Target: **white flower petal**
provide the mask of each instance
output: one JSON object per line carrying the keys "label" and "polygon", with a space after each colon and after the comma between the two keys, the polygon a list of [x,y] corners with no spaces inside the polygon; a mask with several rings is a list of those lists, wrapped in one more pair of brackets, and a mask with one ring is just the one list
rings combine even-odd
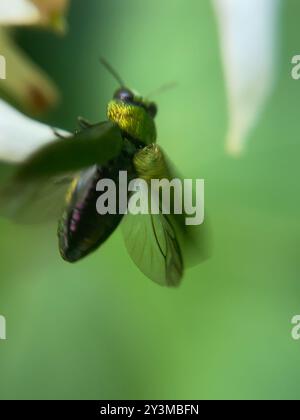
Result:
{"label": "white flower petal", "polygon": [[255,125],[272,90],[275,81],[276,57],[276,38],[280,0],[213,0],[218,20],[221,40],[221,45],[228,95],[230,122],[227,140],[227,150],[232,154],[238,155],[243,151],[247,137]]}
{"label": "white flower petal", "polygon": [[[0,98],[0,160],[10,162],[18,162],[22,161],[39,148],[44,145],[56,139],[51,127],[31,119],[19,112],[2,100]],[[64,135],[68,135],[68,133],[60,130],[60,134]]]}
{"label": "white flower petal", "polygon": [[38,8],[29,0],[0,0],[0,25],[21,25],[33,24],[37,22],[40,18],[40,14]]}
{"label": "white flower petal", "polygon": [[64,19],[64,15],[69,7],[69,0],[0,0],[0,25],[30,25],[49,26],[59,32],[65,32],[66,25]]}

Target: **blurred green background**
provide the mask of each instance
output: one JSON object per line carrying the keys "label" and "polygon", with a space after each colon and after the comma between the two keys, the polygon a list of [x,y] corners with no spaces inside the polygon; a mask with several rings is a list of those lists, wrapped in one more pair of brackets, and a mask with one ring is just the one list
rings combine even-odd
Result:
{"label": "blurred green background", "polygon": [[276,89],[257,127],[251,136],[247,153],[238,160],[225,155],[224,145],[227,123],[226,101],[216,24],[210,1],[188,0],[125,0],[73,0],[69,18],[70,30],[65,38],[42,32],[27,30],[18,33],[18,41],[27,51],[52,77],[61,89],[64,101],[46,121],[63,128],[75,129],[78,114],[96,122],[105,119],[105,107],[117,85],[97,61],[101,54],[116,66],[128,84],[142,93],[147,93],[166,82],[176,80],[179,84],[177,88],[157,98],[159,106],[158,125],[159,141],[184,175],[206,179],[206,207],[210,215],[214,244],[213,258],[206,263],[187,271],[182,286],[177,290],[162,289],[146,279],[130,261],[119,230],[97,253],[73,267],[61,261],[57,249],[56,226],[32,228],[16,226],[0,220],[0,314],[6,315],[8,340],[0,343],[0,398],[43,399],[298,399],[300,395],[300,343],[291,339],[291,317],[300,312],[299,249],[300,236],[298,187],[300,146],[299,126],[300,83],[290,78],[291,57],[299,52],[299,26],[300,4],[297,0],[285,0],[281,20],[281,42],[278,48],[280,56]]}

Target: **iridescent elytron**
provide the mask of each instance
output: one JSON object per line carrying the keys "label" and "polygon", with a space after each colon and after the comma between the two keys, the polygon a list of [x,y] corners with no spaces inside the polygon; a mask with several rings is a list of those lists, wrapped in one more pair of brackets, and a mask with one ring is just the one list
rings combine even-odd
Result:
{"label": "iridescent elytron", "polygon": [[[116,78],[121,86],[115,93],[107,108],[108,121],[94,125],[80,118],[80,130],[70,137],[63,137],[40,149],[18,167],[16,174],[7,188],[0,190],[1,203],[0,208],[1,213],[23,222],[33,221],[41,222],[57,216],[57,210],[62,211],[58,231],[60,253],[67,262],[75,262],[80,260],[98,248],[115,230],[123,218],[122,214],[97,214],[96,203],[99,193],[95,190],[99,180],[108,178],[113,180],[118,188],[119,171],[127,171],[128,182],[134,178],[141,178],[149,182],[153,179],[176,178],[161,149],[156,143],[156,129],[154,119],[157,113],[156,105],[127,88],[115,71],[104,61],[105,65]],[[123,229],[126,246],[131,258],[145,275],[161,285],[175,286],[179,284],[183,273],[186,248],[193,248],[199,260],[205,259],[207,250],[204,241],[204,231],[199,237],[184,225],[184,215],[152,215],[150,211],[148,215],[134,215],[128,214],[124,216]],[[116,264],[118,259],[118,254],[116,250]]]}
{"label": "iridescent elytron", "polygon": [[[107,113],[108,119],[117,124],[121,130],[124,143],[122,153],[112,161],[105,165],[96,165],[80,174],[72,183],[67,195],[67,205],[60,223],[58,232],[59,236],[60,250],[62,257],[69,262],[76,262],[97,248],[106,240],[119,224],[122,218],[120,214],[112,215],[98,215],[95,204],[99,194],[96,190],[96,185],[101,178],[110,178],[118,185],[119,171],[128,171],[128,181],[137,176],[139,169],[134,164],[134,156],[145,147],[156,142],[156,130],[154,119],[157,112],[156,105],[135,94],[127,88],[123,87],[115,92],[113,100],[108,103]],[[89,126],[83,122],[83,126]]]}

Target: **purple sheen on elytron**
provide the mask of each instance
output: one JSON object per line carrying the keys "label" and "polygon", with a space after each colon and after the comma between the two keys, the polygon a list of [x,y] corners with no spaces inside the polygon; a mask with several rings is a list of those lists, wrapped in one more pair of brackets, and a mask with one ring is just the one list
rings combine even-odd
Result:
{"label": "purple sheen on elytron", "polygon": [[[109,162],[104,166],[95,165],[81,172],[77,178],[76,182],[72,184],[68,197],[68,201],[60,221],[58,231],[60,255],[68,262],[76,262],[94,251],[107,240],[121,222],[123,215],[119,214],[114,215],[108,214],[101,215],[97,212],[96,205],[99,195],[96,187],[100,179],[112,179],[118,186],[119,178],[119,171],[127,171],[128,177],[128,182],[136,177],[136,171],[133,164],[133,157],[136,153],[139,146],[124,139],[124,144],[122,152],[115,160]],[[117,207],[118,205],[118,196],[117,198]]]}
{"label": "purple sheen on elytron", "polygon": [[122,217],[121,215],[104,215],[102,216],[97,213],[96,207],[96,203],[98,196],[96,189],[96,185],[101,178],[111,178],[116,180],[119,173],[119,165],[114,165],[105,167],[95,166],[82,172],[73,192],[70,201],[66,207],[60,223],[58,232],[61,254],[64,259],[70,262],[75,262],[87,255],[100,246],[116,228],[120,222]]}

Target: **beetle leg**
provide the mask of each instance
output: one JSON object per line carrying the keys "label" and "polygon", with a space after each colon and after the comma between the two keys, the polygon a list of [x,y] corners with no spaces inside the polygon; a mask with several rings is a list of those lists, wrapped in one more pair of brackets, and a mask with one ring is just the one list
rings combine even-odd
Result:
{"label": "beetle leg", "polygon": [[58,129],[52,128],[52,130],[55,136],[60,139],[68,139],[68,137],[63,135],[56,130]]}
{"label": "beetle leg", "polygon": [[80,128],[85,129],[85,128],[89,128],[93,126],[93,124],[92,124],[87,120],[82,117],[78,117],[78,121]]}

